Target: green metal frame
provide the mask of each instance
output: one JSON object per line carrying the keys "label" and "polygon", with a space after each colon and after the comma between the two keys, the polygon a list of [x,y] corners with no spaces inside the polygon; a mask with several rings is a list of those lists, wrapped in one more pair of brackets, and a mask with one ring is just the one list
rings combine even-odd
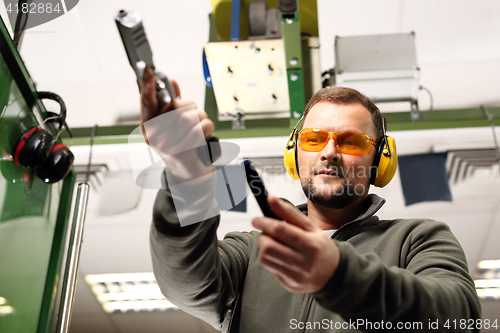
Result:
{"label": "green metal frame", "polygon": [[37,118],[41,117],[45,118],[47,114],[45,109],[38,97],[38,93],[32,80],[11,38],[3,21],[0,19],[1,22],[0,27],[0,50],[21,92],[31,110],[35,111],[35,107],[39,114],[34,114]]}
{"label": "green metal frame", "polygon": [[72,170],[68,176],[63,181],[60,204],[57,215],[56,224],[49,263],[48,272],[45,285],[38,328],[38,333],[48,333],[52,331],[53,323],[55,316],[55,312],[59,287],[59,283],[61,280],[61,273],[62,261],[64,256],[65,246],[65,241],[67,237],[69,220],[72,204],[73,193],[75,187],[76,173]]}
{"label": "green metal frame", "polygon": [[[421,111],[421,121],[417,122],[411,121],[411,116],[410,112],[392,112],[384,114],[388,122],[388,131],[420,130],[425,129],[441,129],[454,128],[477,127],[486,127],[491,125],[480,108],[472,109],[460,109],[432,111]],[[213,134],[221,139],[244,138],[274,136],[288,136],[296,122],[294,120],[289,127],[258,128],[244,130],[246,131],[225,129],[221,130],[217,129]],[[99,127],[94,138],[94,144],[110,144],[127,143],[129,134],[140,125],[128,125],[126,126],[119,126]],[[90,139],[91,127],[84,128],[74,128],[73,131],[74,136],[73,145],[86,145],[90,144]],[[500,127],[500,107],[488,108],[488,111],[493,115],[495,125]]]}
{"label": "green metal frame", "polygon": [[[68,176],[63,180],[61,193],[61,197],[57,211],[54,233],[50,255],[49,262],[40,312],[39,322],[37,330],[38,333],[47,333],[51,332],[54,318],[60,279],[61,270],[70,213],[73,193],[76,177],[74,170],[71,170]],[[34,84],[13,42],[3,21],[0,18],[0,51],[25,101],[32,112],[34,117],[39,121],[46,118],[47,114],[46,110],[42,102],[38,98],[38,94]],[[47,127],[55,135],[57,130],[49,124]],[[61,137],[58,141],[62,142]],[[34,123],[36,119],[32,119]]]}
{"label": "green metal frame", "polygon": [[305,97],[303,68],[301,32],[299,17],[299,10],[297,9],[293,15],[287,15],[281,14],[281,23],[282,37],[284,42],[285,54],[285,58],[287,69],[287,76],[290,104],[290,119],[301,119],[306,104]]}

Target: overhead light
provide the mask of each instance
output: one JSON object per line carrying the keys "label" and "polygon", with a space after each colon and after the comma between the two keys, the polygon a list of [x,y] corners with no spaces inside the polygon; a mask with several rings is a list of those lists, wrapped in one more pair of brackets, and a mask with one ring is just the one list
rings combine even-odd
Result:
{"label": "overhead light", "polygon": [[0,306],[0,316],[5,316],[14,313],[14,311],[13,307],[8,305],[3,305],[5,306]]}
{"label": "overhead light", "polygon": [[500,288],[500,279],[486,280],[475,280],[476,288]]}
{"label": "overhead light", "polygon": [[9,305],[7,299],[3,297],[0,297],[0,317],[9,315],[14,313],[14,309],[13,307]]}
{"label": "overhead light", "polygon": [[478,263],[478,268],[481,269],[500,269],[500,260],[483,260]]}
{"label": "overhead light", "polygon": [[157,284],[154,276],[152,272],[147,273],[94,274],[90,275],[86,275],[85,280],[104,309],[108,313],[152,312],[177,310],[178,308],[166,299],[161,292]]}
{"label": "overhead light", "polygon": [[482,299],[489,300],[500,300],[500,260],[486,260],[478,262],[476,273],[475,272],[476,279],[474,280],[478,296]]}

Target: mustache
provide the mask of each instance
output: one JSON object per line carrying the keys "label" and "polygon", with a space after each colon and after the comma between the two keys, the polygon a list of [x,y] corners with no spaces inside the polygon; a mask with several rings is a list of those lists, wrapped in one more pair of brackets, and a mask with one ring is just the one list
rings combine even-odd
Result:
{"label": "mustache", "polygon": [[348,175],[348,170],[344,169],[342,166],[329,164],[324,164],[326,165],[322,165],[312,168],[311,173],[312,174],[314,175],[327,172],[328,173],[334,174],[339,177],[346,178]]}

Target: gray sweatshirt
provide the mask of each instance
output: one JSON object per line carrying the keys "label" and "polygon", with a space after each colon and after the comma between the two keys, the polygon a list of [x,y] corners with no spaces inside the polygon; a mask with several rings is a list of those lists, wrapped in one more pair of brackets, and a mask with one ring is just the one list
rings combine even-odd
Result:
{"label": "gray sweatshirt", "polygon": [[[170,190],[159,190],[154,207],[150,241],[154,272],[159,286],[166,298],[183,310],[205,321],[223,332],[257,333],[266,332],[348,332],[394,331],[443,332],[471,331],[478,332],[471,323],[481,317],[480,305],[473,282],[469,274],[464,253],[459,243],[446,224],[432,220],[416,219],[380,220],[374,215],[386,201],[375,195],[368,196],[365,210],[356,219],[337,230],[331,238],[340,247],[341,257],[339,268],[324,288],[315,294],[300,294],[287,292],[269,272],[258,263],[259,249],[257,243],[259,232],[230,232],[221,242],[217,238],[216,232],[219,222],[219,215],[196,224],[180,228]],[[200,193],[206,192],[213,183],[198,185]],[[306,204],[296,207],[307,215]],[[467,328],[461,329],[464,320]],[[214,207],[218,204],[212,200]]]}

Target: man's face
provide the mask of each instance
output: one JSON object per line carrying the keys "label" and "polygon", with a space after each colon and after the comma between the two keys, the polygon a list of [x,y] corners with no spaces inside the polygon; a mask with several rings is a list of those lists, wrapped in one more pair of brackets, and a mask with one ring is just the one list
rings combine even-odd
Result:
{"label": "man's face", "polygon": [[[307,198],[317,204],[331,208],[343,208],[365,197],[369,190],[370,173],[376,152],[376,147],[373,145],[369,154],[360,156],[354,155],[341,154],[334,140],[330,140],[323,150],[316,152],[305,151],[298,147],[298,167],[302,188]],[[310,109],[302,128],[317,128],[336,133],[346,131],[352,131],[366,134],[376,140],[376,133],[371,114],[362,104],[335,104],[328,102],[319,102]]]}

